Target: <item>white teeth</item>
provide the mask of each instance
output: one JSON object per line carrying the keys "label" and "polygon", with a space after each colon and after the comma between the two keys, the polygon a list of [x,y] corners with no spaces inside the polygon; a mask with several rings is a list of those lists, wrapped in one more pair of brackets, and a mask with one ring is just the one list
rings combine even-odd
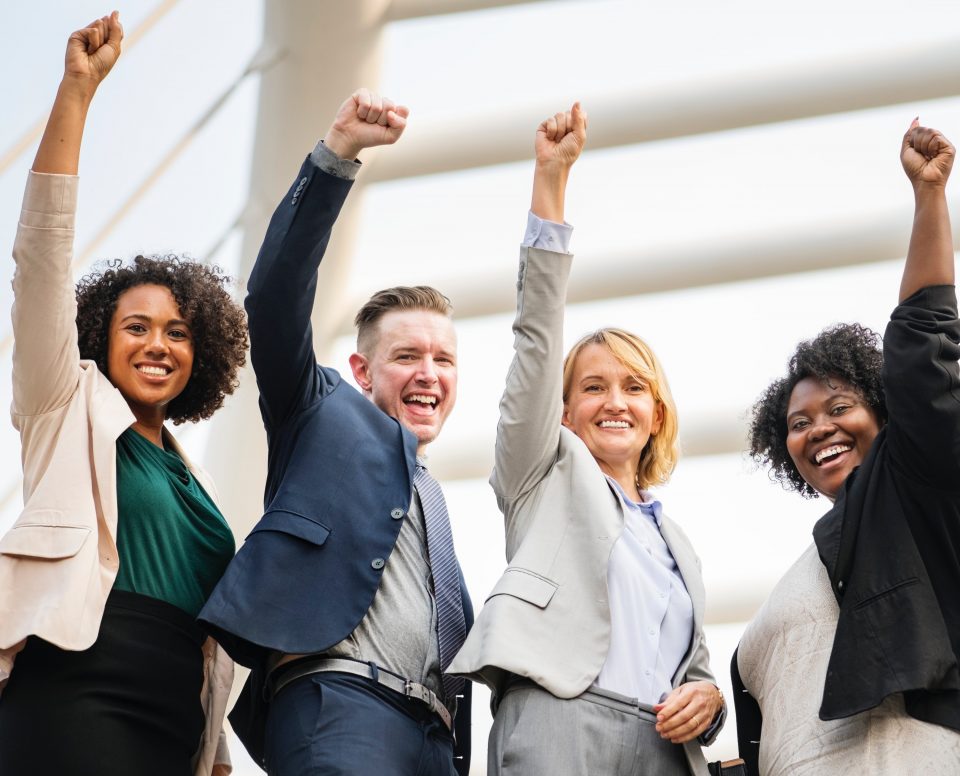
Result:
{"label": "white teeth", "polygon": [[600,422],[599,426],[602,428],[630,428],[630,424],[625,421],[618,421],[606,420]]}
{"label": "white teeth", "polygon": [[437,400],[435,396],[422,395],[418,394],[415,394],[407,397],[406,401],[414,401],[431,405],[435,405]]}
{"label": "white teeth", "polygon": [[849,446],[845,445],[836,445],[816,452],[815,459],[816,463],[819,464],[825,459],[853,449]]}
{"label": "white teeth", "polygon": [[145,374],[156,376],[164,376],[168,373],[168,369],[162,367],[146,366],[141,366],[137,369]]}

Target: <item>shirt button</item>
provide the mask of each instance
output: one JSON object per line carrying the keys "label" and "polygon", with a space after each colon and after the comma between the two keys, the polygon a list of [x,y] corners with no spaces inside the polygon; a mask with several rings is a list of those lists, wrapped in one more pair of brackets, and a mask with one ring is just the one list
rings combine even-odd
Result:
{"label": "shirt button", "polygon": [[398,507],[391,510],[390,517],[396,520],[403,518],[405,513],[402,509]]}
{"label": "shirt button", "polygon": [[655,630],[652,628],[648,631],[651,636],[655,635]]}
{"label": "shirt button", "polygon": [[371,568],[378,570],[383,568],[385,564],[384,558],[375,558],[371,563]]}

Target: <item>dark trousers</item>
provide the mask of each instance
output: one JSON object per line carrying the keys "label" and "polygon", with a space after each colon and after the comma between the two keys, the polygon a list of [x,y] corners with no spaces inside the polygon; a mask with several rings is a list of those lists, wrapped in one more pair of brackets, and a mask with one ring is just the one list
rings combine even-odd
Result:
{"label": "dark trousers", "polygon": [[456,776],[453,764],[453,740],[442,721],[419,701],[411,700],[368,679],[334,672],[324,672],[300,678],[282,689],[271,702],[266,729],[265,753],[268,775],[274,776]]}

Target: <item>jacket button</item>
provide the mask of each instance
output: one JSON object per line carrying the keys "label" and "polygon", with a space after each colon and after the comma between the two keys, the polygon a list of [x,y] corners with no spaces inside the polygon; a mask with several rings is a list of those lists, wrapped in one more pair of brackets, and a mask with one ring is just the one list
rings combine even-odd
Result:
{"label": "jacket button", "polygon": [[375,558],[371,563],[371,568],[378,570],[383,568],[385,564],[384,558]]}
{"label": "jacket button", "polygon": [[402,509],[398,507],[391,510],[390,516],[394,519],[400,519],[404,517],[405,513]]}

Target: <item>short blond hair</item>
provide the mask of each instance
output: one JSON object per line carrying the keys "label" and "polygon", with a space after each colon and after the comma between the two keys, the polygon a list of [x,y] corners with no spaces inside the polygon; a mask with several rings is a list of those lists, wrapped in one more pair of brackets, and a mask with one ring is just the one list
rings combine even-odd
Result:
{"label": "short blond hair", "polygon": [[605,348],[633,375],[648,384],[655,402],[661,406],[663,416],[660,428],[650,439],[642,452],[637,472],[637,484],[640,489],[666,483],[676,466],[679,456],[678,432],[679,428],[676,408],[662,364],[648,344],[636,335],[618,328],[603,328],[583,336],[569,351],[564,361],[562,382],[563,388],[563,400],[566,405],[572,385],[577,358],[585,348],[591,345],[599,345]]}
{"label": "short blond hair", "polygon": [[381,318],[389,312],[419,310],[438,313],[448,318],[452,318],[452,305],[449,298],[431,286],[399,286],[382,290],[374,294],[361,308],[356,315],[354,321],[357,328],[357,349],[359,353],[369,354],[377,342],[378,324]]}

